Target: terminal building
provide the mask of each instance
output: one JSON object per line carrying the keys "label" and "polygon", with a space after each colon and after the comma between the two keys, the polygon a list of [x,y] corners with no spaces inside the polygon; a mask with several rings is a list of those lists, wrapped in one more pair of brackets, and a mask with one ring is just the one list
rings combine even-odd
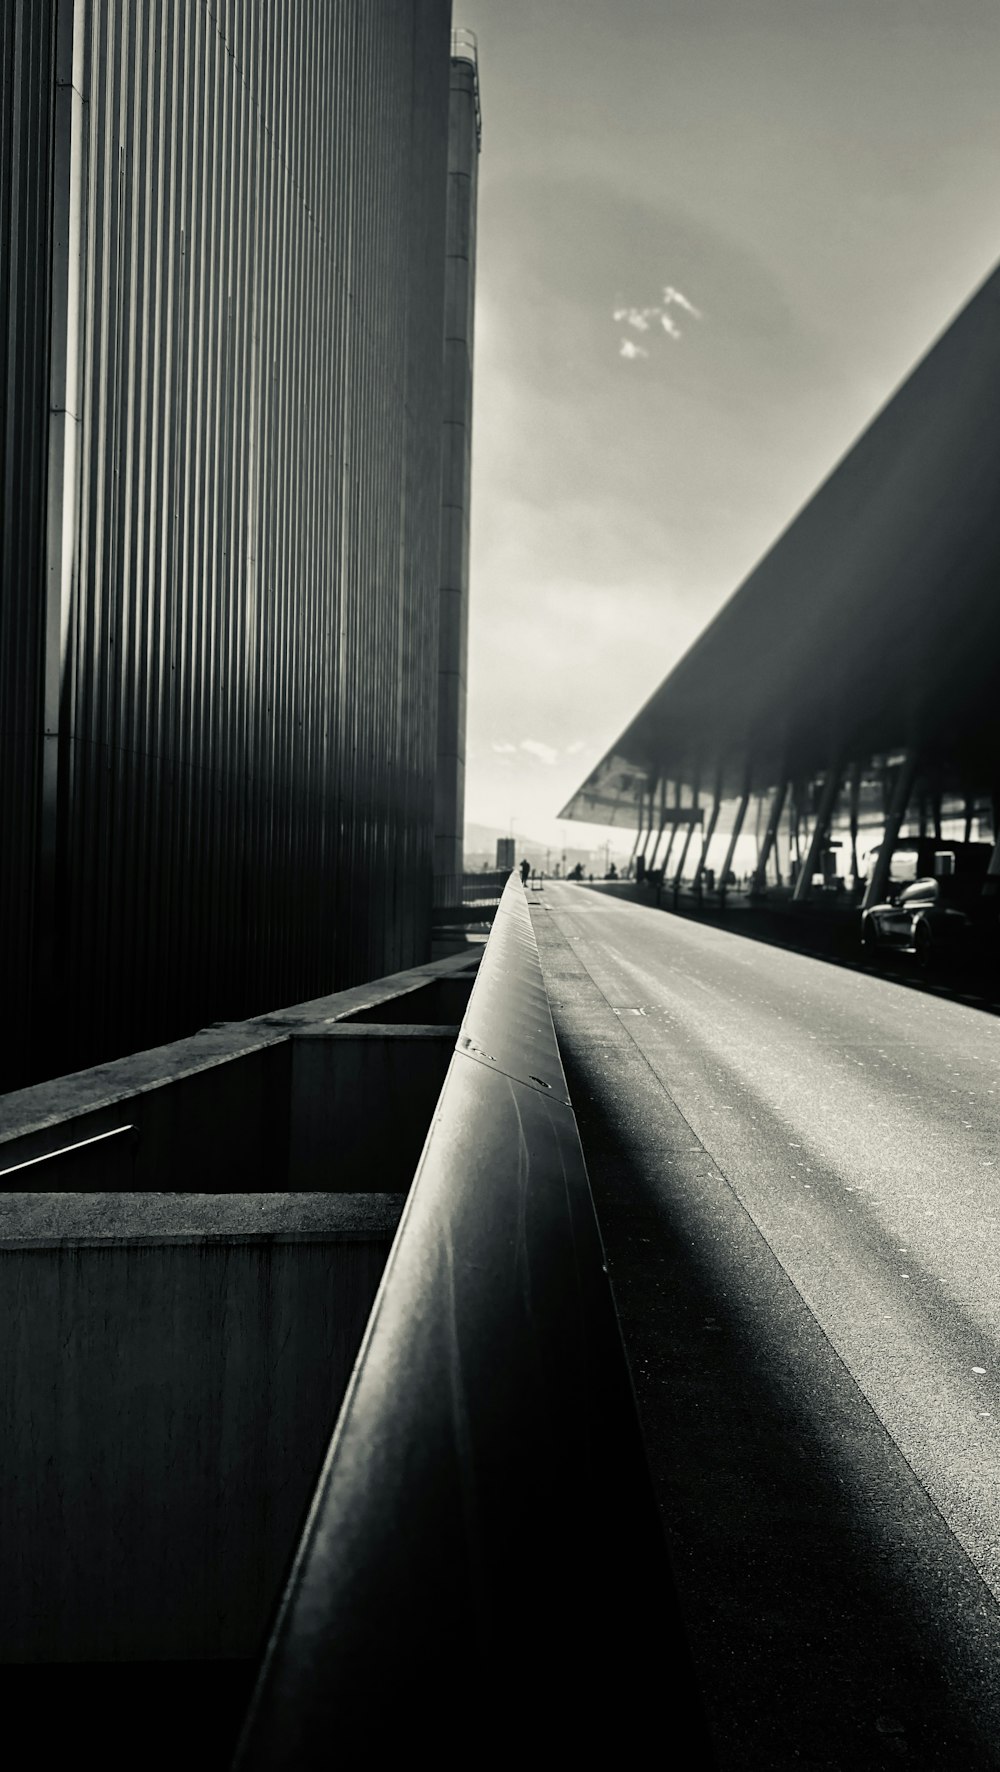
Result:
{"label": "terminal building", "polygon": [[8,1088],[175,1038],[215,1019],[243,1017],[429,959],[436,814],[446,837],[462,827],[472,291],[479,94],[473,45],[450,37],[451,0],[400,0],[290,9],[266,0],[223,6],[12,0],[0,28],[0,396],[0,505],[4,593],[0,629],[1,972],[16,1050],[0,1084]]}
{"label": "terminal building", "polygon": [[739,835],[756,834],[752,883],[757,892],[805,901],[825,882],[834,892],[871,903],[883,888],[891,850],[903,837],[993,845],[992,873],[999,870],[1000,551],[1000,277],[993,273],[580,786],[561,815],[634,831],[633,857],[676,883],[703,888],[730,876]]}

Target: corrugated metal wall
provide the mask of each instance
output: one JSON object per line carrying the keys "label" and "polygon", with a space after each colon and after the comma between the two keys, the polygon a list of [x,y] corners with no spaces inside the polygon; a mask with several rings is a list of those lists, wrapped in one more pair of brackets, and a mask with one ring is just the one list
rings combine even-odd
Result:
{"label": "corrugated metal wall", "polygon": [[[450,0],[59,0],[60,46],[52,49],[37,18],[38,68],[29,85],[3,68],[16,93],[13,134],[35,132],[43,168],[53,79],[76,94],[53,129],[53,283],[80,260],[79,373],[65,372],[66,435],[79,454],[76,481],[43,487],[43,461],[17,469],[31,484],[24,508],[49,515],[47,584],[37,570],[38,541],[25,532],[13,601],[24,633],[14,704],[32,743],[29,768],[39,780],[37,700],[49,666],[49,728],[57,724],[51,951],[36,930],[34,1075],[162,1041],[211,1019],[241,1017],[420,960],[428,949],[432,857]],[[36,871],[36,902],[45,903],[44,817],[18,872]],[[42,307],[37,282],[15,292],[13,333]],[[58,536],[72,536],[71,571],[58,581]],[[48,597],[48,660],[32,655]],[[60,191],[71,223],[59,230]]]}
{"label": "corrugated metal wall", "polygon": [[452,45],[445,301],[445,378],[437,731],[438,755],[435,800],[435,905],[452,905],[455,879],[463,873],[468,629],[475,265],[480,115],[477,52],[473,34],[462,31]]}
{"label": "corrugated metal wall", "polygon": [[26,1016],[34,982],[33,958],[40,927],[36,912],[40,883],[45,534],[48,386],[49,261],[55,49],[51,7],[36,0],[10,0],[0,7],[0,457],[0,909],[0,993],[12,1051],[23,1050]]}

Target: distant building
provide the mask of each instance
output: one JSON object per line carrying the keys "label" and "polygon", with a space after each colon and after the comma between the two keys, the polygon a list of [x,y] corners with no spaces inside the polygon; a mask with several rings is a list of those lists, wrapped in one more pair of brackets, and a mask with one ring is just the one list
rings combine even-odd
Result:
{"label": "distant building", "polygon": [[[336,7],[108,6],[94,0],[59,7],[12,0],[1,37],[0,228],[0,488],[4,594],[0,625],[0,837],[0,960],[8,1025],[20,1033],[9,1085],[173,1038],[211,1020],[242,1017],[417,962],[429,953],[437,738],[443,504],[451,515],[444,548],[464,591],[471,330],[471,186],[460,203],[448,127],[476,84],[466,59],[450,60],[450,0],[348,0]],[[442,434],[461,424],[442,482]],[[441,355],[448,335],[448,404]]]}
{"label": "distant building", "polygon": [[515,837],[498,837],[496,845],[496,864],[497,870],[512,870],[515,865]]}

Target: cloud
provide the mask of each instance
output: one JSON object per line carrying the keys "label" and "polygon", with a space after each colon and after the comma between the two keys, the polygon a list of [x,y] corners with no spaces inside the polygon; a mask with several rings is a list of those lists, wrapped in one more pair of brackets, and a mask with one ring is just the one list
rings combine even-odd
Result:
{"label": "cloud", "polygon": [[492,749],[495,753],[502,755],[507,755],[514,754],[518,748],[513,744],[505,742],[501,743],[493,742]]}
{"label": "cloud", "polygon": [[619,323],[624,321],[638,331],[643,332],[649,331],[650,317],[658,311],[654,309],[642,309],[634,307],[622,307],[614,310],[614,318]]}
{"label": "cloud", "polygon": [[586,741],[578,740],[566,747],[566,756],[572,756],[577,755],[586,748]]}
{"label": "cloud", "polygon": [[[674,342],[682,337],[682,331],[668,311],[671,306],[678,307],[695,319],[700,320],[702,313],[681,291],[670,285],[665,285],[662,290],[662,305],[642,307],[621,306],[613,310],[613,317],[618,324],[624,322],[643,334],[649,332],[651,320],[658,319],[663,330]],[[630,360],[643,356],[648,356],[649,352],[622,338],[620,346],[620,355]]]}
{"label": "cloud", "polygon": [[663,290],[663,306],[678,305],[695,319],[702,319],[702,312],[690,302],[683,293],[671,286],[665,286]]}
{"label": "cloud", "polygon": [[520,749],[536,757],[549,767],[558,762],[559,752],[556,748],[542,742],[531,739],[522,739]]}

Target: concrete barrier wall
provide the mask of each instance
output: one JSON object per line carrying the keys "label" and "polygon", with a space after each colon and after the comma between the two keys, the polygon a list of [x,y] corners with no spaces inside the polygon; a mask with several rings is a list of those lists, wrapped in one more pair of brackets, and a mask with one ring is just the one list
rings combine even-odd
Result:
{"label": "concrete barrier wall", "polygon": [[[0,1097],[0,1191],[36,1186],[52,1191],[101,1191],[119,1187],[150,1191],[244,1192],[355,1185],[359,1164],[345,1170],[342,1182],[328,1166],[319,1182],[296,1177],[297,1152],[313,1150],[319,1121],[334,1148],[341,1135],[352,1147],[364,1133],[358,1119],[377,1101],[378,1112],[370,1127],[395,1122],[403,1151],[415,1162],[431,1112],[446,1066],[432,1056],[426,1028],[457,1029],[469,995],[477,954],[466,953],[246,1022],[212,1026],[187,1039]],[[309,1093],[310,1062],[297,1056],[297,1043],[326,1037],[333,1028],[344,1032],[316,1077],[324,1098]],[[424,1028],[411,1061],[384,1059],[371,1044],[374,1028],[383,1025],[386,1039],[408,1040],[411,1023]],[[339,1129],[330,1122],[329,1094],[336,1073],[336,1110],[350,1116]],[[372,1083],[357,1091],[357,1081],[374,1066],[388,1095]],[[412,1166],[392,1186],[408,1186]],[[300,1114],[308,1132],[292,1122]],[[346,1033],[356,1028],[353,1048]]]}
{"label": "concrete barrier wall", "polygon": [[186,1659],[254,1656],[259,1652],[365,1327],[402,1206],[402,1197],[283,1196],[280,1201],[192,1199],[76,1197],[68,1213],[64,1198],[5,1199],[0,1240],[0,1660],[24,1662]]}
{"label": "concrete barrier wall", "polygon": [[454,1049],[458,1029],[417,1026],[339,1026],[296,1038],[292,1047],[292,1093],[289,1168],[297,1187],[380,1192],[408,1189]]}
{"label": "concrete barrier wall", "polygon": [[253,1658],[259,1653],[337,1415],[450,1057],[476,958],[467,954],[249,1022],[208,1029],[186,1041],[0,1098],[0,1663],[142,1662]]}

